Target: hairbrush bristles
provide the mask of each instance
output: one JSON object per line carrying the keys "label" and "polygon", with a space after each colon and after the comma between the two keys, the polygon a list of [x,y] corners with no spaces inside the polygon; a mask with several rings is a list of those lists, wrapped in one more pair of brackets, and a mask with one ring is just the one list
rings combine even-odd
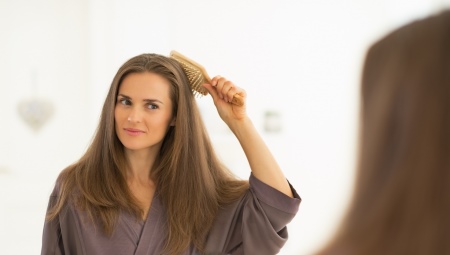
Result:
{"label": "hairbrush bristles", "polygon": [[[193,91],[194,95],[207,95],[208,92],[202,85],[206,83],[210,83],[211,79],[205,69],[199,64],[176,51],[172,50],[169,56],[174,59],[180,63],[190,83],[192,91]],[[231,103],[238,106],[242,106],[244,104],[244,100],[242,96],[238,94],[235,94],[232,99]]]}
{"label": "hairbrush bristles", "polygon": [[200,65],[196,63],[192,60],[175,51],[171,51],[170,57],[178,61],[181,65],[190,83],[192,91],[193,91],[194,95],[207,95],[208,91],[201,85],[210,82],[211,80],[205,69]]}

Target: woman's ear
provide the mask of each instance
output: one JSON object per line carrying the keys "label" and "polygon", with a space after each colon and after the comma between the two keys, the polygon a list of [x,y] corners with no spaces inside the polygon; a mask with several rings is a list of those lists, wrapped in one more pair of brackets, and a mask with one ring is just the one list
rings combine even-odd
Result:
{"label": "woman's ear", "polygon": [[170,126],[175,126],[176,121],[176,117],[173,117],[172,122],[171,120]]}

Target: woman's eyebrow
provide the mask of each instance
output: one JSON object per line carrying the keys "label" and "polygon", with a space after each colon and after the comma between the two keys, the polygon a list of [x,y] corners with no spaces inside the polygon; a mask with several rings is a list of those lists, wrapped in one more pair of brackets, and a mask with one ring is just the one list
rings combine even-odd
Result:
{"label": "woman's eyebrow", "polygon": [[[157,102],[161,104],[165,104],[160,100],[156,99],[143,99],[143,101],[149,103],[153,103]],[[124,98],[124,99],[131,100],[131,96],[130,98],[129,96],[122,94],[117,95],[120,96]]]}
{"label": "woman's eyebrow", "polygon": [[126,99],[132,99],[130,97],[123,94],[119,94],[118,96],[120,96]]}
{"label": "woman's eyebrow", "polygon": [[163,102],[157,99],[145,99],[142,101],[148,102],[146,103],[150,103],[159,102],[161,104],[165,104]]}

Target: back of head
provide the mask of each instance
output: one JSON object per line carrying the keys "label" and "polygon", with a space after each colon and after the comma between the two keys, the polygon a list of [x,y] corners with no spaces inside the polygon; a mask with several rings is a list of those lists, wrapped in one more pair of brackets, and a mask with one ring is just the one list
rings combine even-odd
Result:
{"label": "back of head", "polygon": [[450,254],[450,243],[446,240],[450,233],[450,145],[450,10],[437,15],[413,22],[394,31],[372,46],[367,53],[363,74],[362,83],[360,146],[359,162],[353,200],[342,226],[334,241],[327,250],[343,250],[347,254]]}

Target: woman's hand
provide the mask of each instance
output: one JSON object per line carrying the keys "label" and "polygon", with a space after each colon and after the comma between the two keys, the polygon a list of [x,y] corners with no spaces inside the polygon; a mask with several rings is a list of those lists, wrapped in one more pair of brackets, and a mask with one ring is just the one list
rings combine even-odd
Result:
{"label": "woman's hand", "polygon": [[[211,95],[214,101],[214,103],[222,120],[231,128],[232,122],[237,121],[243,120],[247,117],[246,110],[246,92],[241,88],[236,86],[230,81],[223,77],[220,76],[216,76],[212,79],[210,84],[202,84],[208,91]],[[239,94],[243,99],[244,103],[242,106],[238,106],[231,103],[232,98],[235,94]]]}
{"label": "woman's hand", "polygon": [[[284,175],[275,159],[254,126],[251,120],[247,117],[246,110],[246,93],[243,89],[238,87],[223,77],[217,76],[211,80],[211,84],[202,85],[208,90],[212,97],[221,118],[228,126],[238,139],[247,157],[251,169],[254,176],[268,185],[293,198],[292,191]],[[241,107],[230,103],[236,93],[241,95],[244,103]]]}

